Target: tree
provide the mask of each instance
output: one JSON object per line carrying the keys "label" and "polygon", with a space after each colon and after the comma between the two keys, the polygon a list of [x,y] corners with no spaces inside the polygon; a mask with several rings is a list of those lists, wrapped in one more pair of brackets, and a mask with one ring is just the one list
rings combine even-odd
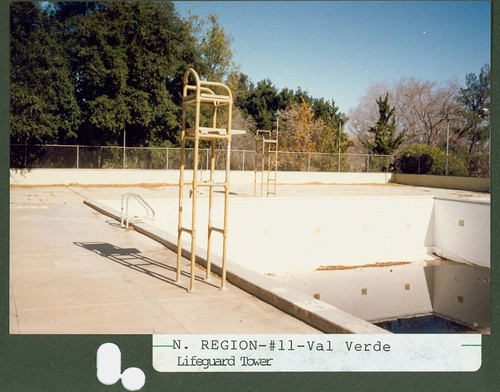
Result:
{"label": "tree", "polygon": [[[446,136],[449,125],[450,133],[450,142],[452,139],[454,148],[458,148],[457,141],[454,131],[459,124],[459,120],[457,116],[458,105],[456,99],[456,92],[458,87],[452,82],[445,86],[440,86],[434,82],[424,81],[424,82],[411,78],[409,79],[402,79],[396,84],[395,89],[397,96],[395,100],[400,123],[405,132],[406,143],[409,144],[419,143],[441,148],[446,145],[447,140]],[[453,120],[448,123],[450,116]]]}
{"label": "tree", "polygon": [[317,154],[307,154],[307,160],[304,160],[304,155],[285,155],[281,161],[281,166],[290,170],[337,170],[340,166],[345,168],[346,162],[345,157],[334,156],[330,154],[338,154],[340,145],[340,153],[344,154],[353,144],[344,130],[343,126],[347,119],[343,113],[339,113],[334,101],[328,102],[311,99],[312,103],[308,102],[305,97],[300,97],[301,104],[294,103],[282,112],[280,119],[280,145],[284,151],[292,152],[319,153]]}
{"label": "tree", "polygon": [[237,69],[233,69],[228,75],[226,80],[226,84],[230,89],[232,93],[234,105],[240,109],[244,110],[245,102],[249,99],[250,91],[254,89],[254,86],[247,75],[241,72]]}
{"label": "tree", "polygon": [[314,118],[314,114],[309,103],[303,98],[300,105],[295,104],[290,108],[286,110],[281,114],[280,131],[282,146],[284,151],[301,152],[316,152],[317,145],[320,133],[323,127],[323,121]]}
{"label": "tree", "polygon": [[[276,123],[276,110],[298,115],[291,135],[308,142],[296,144],[299,150],[338,152],[339,143],[342,152],[349,146],[343,131],[339,141],[338,122],[347,120],[334,104],[321,99],[315,99],[299,87],[295,92],[286,88],[279,92],[269,78],[254,84],[232,62],[231,37],[223,28],[215,14],[203,19],[191,14],[186,20],[179,17],[171,0],[159,2],[57,2],[47,6],[36,6],[31,3],[13,3],[11,15],[11,81],[11,138],[12,142],[71,143],[100,146],[121,146],[125,139],[126,146],[167,146],[179,144],[183,75],[187,68],[194,67],[203,79],[225,81],[234,93],[235,112],[238,116],[233,125],[239,123],[250,130],[261,129],[272,130]],[[102,159],[97,156],[94,165],[102,165]]]}
{"label": "tree", "polygon": [[129,72],[127,87],[128,106],[131,114],[131,119],[127,124],[127,134],[133,136],[128,143],[132,145],[169,145],[176,144],[180,136],[181,96],[183,75],[186,69],[198,61],[192,38],[189,32],[188,23],[178,17],[172,2],[132,2],[129,11],[132,22],[128,27],[127,42],[127,61]]}
{"label": "tree", "polygon": [[71,65],[79,107],[84,114],[85,121],[80,128],[78,142],[83,144],[100,145],[121,145],[125,133],[127,145],[136,146],[170,144],[176,143],[180,131],[180,95],[183,74],[186,68],[195,62],[193,46],[187,23],[178,17],[171,2],[150,2],[112,3],[60,3],[56,5],[57,15],[63,30],[67,52],[71,59]]}
{"label": "tree", "polygon": [[340,109],[335,106],[335,101],[332,99],[331,103],[322,98],[313,100],[312,108],[315,114],[315,117],[323,121],[323,128],[320,133],[318,144],[318,152],[331,153],[346,153],[349,148],[353,145],[344,129],[344,125],[348,120],[344,114],[338,111]]}
{"label": "tree", "polygon": [[128,69],[124,43],[125,38],[121,32],[126,28],[125,13],[121,13],[116,4],[100,5],[95,3],[83,8],[73,3],[59,3],[58,8],[58,14],[66,44],[66,50],[71,59],[71,66],[75,84],[76,96],[85,121],[83,125],[84,132],[79,132],[78,143],[103,145],[110,142],[114,145],[125,128],[125,124],[130,117],[125,95]]}
{"label": "tree", "polygon": [[222,82],[235,68],[232,58],[231,44],[233,39],[229,34],[225,32],[224,27],[220,25],[217,14],[210,14],[205,18],[201,18],[197,15],[189,13],[188,20],[190,33],[195,40],[196,44],[194,49],[197,53],[199,60],[196,65],[199,74],[208,80]]}
{"label": "tree", "polygon": [[10,111],[11,117],[11,143],[61,143],[74,142],[76,138],[76,129],[80,122],[81,114],[77,104],[67,58],[65,54],[62,41],[54,24],[53,17],[32,3],[12,3],[10,16],[11,34],[10,50],[11,72],[11,83],[10,87],[11,99]]}
{"label": "tree", "polygon": [[488,137],[490,122],[489,116],[484,116],[483,109],[489,112],[490,108],[491,84],[491,70],[489,65],[485,64],[481,69],[479,75],[472,73],[466,75],[466,87],[460,89],[457,99],[462,105],[460,110],[460,114],[464,120],[465,124],[459,132],[460,136],[465,138],[469,144],[468,152],[470,153],[475,149],[480,151],[484,149]]}
{"label": "tree", "polygon": [[384,95],[389,92],[391,92],[389,98],[392,105],[394,102],[393,98],[394,94],[390,85],[385,83],[378,83],[376,84],[371,84],[367,89],[361,98],[357,106],[349,111],[348,116],[350,120],[348,126],[351,133],[356,136],[356,144],[359,142],[361,148],[362,146],[358,139],[366,134],[366,130],[370,128],[379,118],[377,102],[377,98]]}
{"label": "tree", "polygon": [[279,109],[280,99],[277,89],[272,83],[270,79],[266,79],[257,83],[256,87],[250,90],[247,98],[244,103],[244,110],[248,115],[252,116],[256,123],[258,129],[271,130],[273,127],[273,123],[275,119],[275,112]]}
{"label": "tree", "polygon": [[375,125],[370,127],[367,131],[369,134],[373,135],[372,140],[360,137],[360,140],[364,147],[372,154],[385,155],[392,155],[396,149],[400,146],[403,141],[404,136],[404,132],[396,133],[396,119],[393,117],[395,109],[390,107],[388,100],[388,92],[383,100],[381,96],[376,100],[378,106],[379,118]]}
{"label": "tree", "polygon": [[460,142],[455,130],[460,128],[461,122],[458,113],[459,106],[456,100],[456,94],[458,90],[456,83],[450,82],[445,85],[440,85],[434,82],[424,81],[413,78],[402,78],[391,83],[379,83],[370,86],[356,109],[350,113],[350,127],[358,136],[362,136],[366,131],[378,118],[378,112],[376,98],[389,92],[389,104],[393,105],[395,109],[394,113],[396,120],[397,133],[404,132],[405,136],[404,145],[417,143],[440,147],[446,144],[446,136],[448,123],[447,116],[451,114],[450,129],[450,147],[459,148]]}
{"label": "tree", "polygon": [[300,96],[297,96],[292,89],[284,88],[278,93],[279,99],[279,103],[278,108],[281,110],[292,107],[292,105],[301,103]]}

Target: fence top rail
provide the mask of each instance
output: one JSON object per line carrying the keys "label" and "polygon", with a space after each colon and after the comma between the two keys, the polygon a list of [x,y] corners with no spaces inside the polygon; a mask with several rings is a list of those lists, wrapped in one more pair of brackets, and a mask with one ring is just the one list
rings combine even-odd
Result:
{"label": "fence top rail", "polygon": [[[10,146],[27,147],[44,147],[81,148],[104,149],[118,149],[123,150],[124,146],[98,146],[75,144],[74,145],[68,144],[31,144],[11,143]],[[350,156],[377,157],[393,158],[401,156],[403,154],[385,155],[362,153],[343,153],[339,154],[335,152],[330,153],[322,152],[281,151],[277,153],[284,154],[305,154],[309,155]],[[180,147],[132,146],[125,146],[126,150],[142,149],[147,150],[180,150]],[[465,155],[450,154],[448,156],[468,158],[488,158],[490,154],[478,154],[469,156]],[[246,150],[232,149],[231,152],[242,152],[255,153],[255,150]],[[433,157],[445,159],[446,155],[441,155]],[[227,150],[221,149],[217,149],[215,150],[224,152]],[[186,150],[195,150],[192,148],[186,148]],[[210,150],[210,148],[200,149],[201,150]],[[419,156],[424,156],[424,154]]]}

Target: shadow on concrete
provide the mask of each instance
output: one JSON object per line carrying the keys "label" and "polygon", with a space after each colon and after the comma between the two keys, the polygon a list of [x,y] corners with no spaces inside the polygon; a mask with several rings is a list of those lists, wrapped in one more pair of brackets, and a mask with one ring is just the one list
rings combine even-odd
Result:
{"label": "shadow on concrete", "polygon": [[[230,191],[229,194],[229,195],[240,196],[247,196],[246,194],[237,192]],[[214,193],[225,194],[225,192],[223,191],[218,190],[214,190]]]}
{"label": "shadow on concrete", "polygon": [[[175,279],[167,276],[170,272],[174,277],[176,273],[176,268],[167,265],[145,256],[137,248],[121,248],[111,244],[102,242],[74,242],[75,245],[90,251],[131,269],[183,289],[187,289],[183,286],[178,284]],[[198,277],[194,279],[210,286],[218,287]],[[165,274],[159,273],[150,268],[159,267],[165,270]],[[181,270],[181,275],[189,278],[189,273]]]}
{"label": "shadow on concrete", "polygon": [[113,220],[106,220],[106,222],[109,226],[113,227],[122,228],[121,224],[122,223],[118,221],[118,223],[116,220],[112,219]]}

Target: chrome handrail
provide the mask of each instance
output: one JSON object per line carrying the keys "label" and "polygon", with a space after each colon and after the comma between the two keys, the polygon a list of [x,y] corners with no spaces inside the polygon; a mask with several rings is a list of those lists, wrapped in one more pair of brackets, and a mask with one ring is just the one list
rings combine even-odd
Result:
{"label": "chrome handrail", "polygon": [[[129,217],[128,212],[129,200],[131,197],[137,200],[146,210],[146,218],[149,218],[149,210],[152,214],[152,219],[154,222],[155,214],[153,208],[138,194],[129,192],[122,195],[121,202],[121,227],[124,227],[124,219],[126,223],[126,228],[129,228]],[[124,214],[124,199],[125,201],[125,217]]]}

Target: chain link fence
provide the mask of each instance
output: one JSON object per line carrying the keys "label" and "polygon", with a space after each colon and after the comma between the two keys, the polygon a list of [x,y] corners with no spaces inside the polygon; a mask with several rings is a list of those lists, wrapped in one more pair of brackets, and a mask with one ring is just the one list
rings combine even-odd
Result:
{"label": "chain link fence", "polygon": [[[490,160],[488,155],[476,156],[441,155],[437,156],[395,156],[360,154],[336,154],[305,152],[290,152],[278,151],[278,171],[330,172],[393,172],[413,174],[425,174],[482,177],[490,177]],[[72,145],[32,145],[12,144],[10,147],[11,169],[51,168],[66,168],[83,169],[92,168],[115,169],[179,169],[181,158],[181,148],[92,146]],[[231,150],[231,170],[255,170],[255,150]],[[199,149],[199,169],[210,170],[210,149]],[[216,150],[215,159],[215,170],[225,170],[226,150]],[[192,169],[193,161],[193,149],[186,148],[186,169]]]}

